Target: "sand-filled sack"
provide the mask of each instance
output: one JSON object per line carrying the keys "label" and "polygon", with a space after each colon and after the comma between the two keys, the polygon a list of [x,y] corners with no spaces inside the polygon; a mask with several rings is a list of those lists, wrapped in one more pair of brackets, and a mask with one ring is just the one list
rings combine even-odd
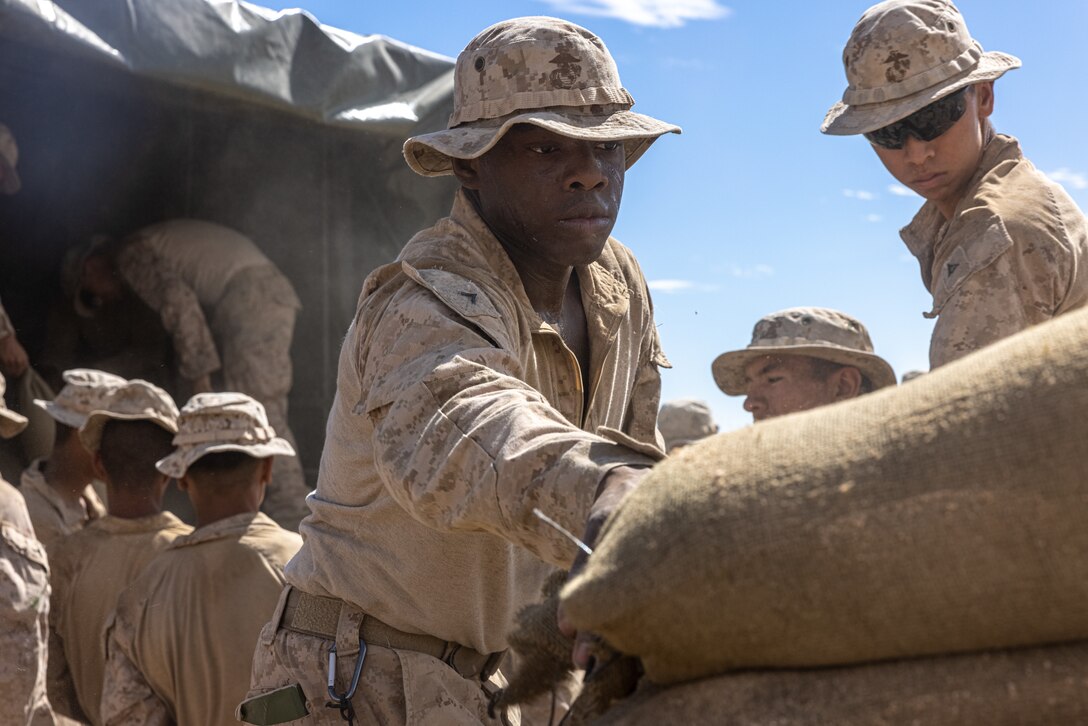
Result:
{"label": "sand-filled sack", "polygon": [[947,656],[857,666],[796,671],[746,672],[712,677],[688,683],[638,693],[610,709],[594,726],[699,726],[703,724],[718,726],[908,726],[912,725],[939,726],[1047,726],[1088,722],[1088,645],[1082,643],[1001,652]]}
{"label": "sand-filled sack", "polygon": [[600,634],[615,648],[641,658],[651,680],[665,684],[741,669],[807,667],[1088,639],[1088,311],[1080,311],[1033,328],[896,389],[877,392],[849,402],[772,420],[697,443],[659,465],[610,519],[585,570],[562,591],[563,604],[573,624]]}

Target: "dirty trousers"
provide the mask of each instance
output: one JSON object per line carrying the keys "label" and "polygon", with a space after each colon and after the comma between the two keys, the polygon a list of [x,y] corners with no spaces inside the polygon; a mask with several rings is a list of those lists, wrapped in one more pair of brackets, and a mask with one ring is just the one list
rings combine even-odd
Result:
{"label": "dirty trousers", "polygon": [[[502,719],[488,717],[489,696],[507,683],[498,671],[486,682],[463,677],[447,664],[429,655],[409,650],[388,648],[368,643],[358,687],[352,701],[356,724],[388,726],[520,726],[519,714],[513,713]],[[248,699],[294,684],[301,685],[310,716],[290,723],[340,725],[346,724],[337,708],[328,706],[330,699],[327,689],[328,657],[334,641],[285,629],[279,626],[290,588],[286,588],[272,619],[262,630],[254,654]],[[351,681],[359,649],[358,644],[359,611],[346,605],[339,622],[337,638],[336,688],[339,693],[346,692]]]}

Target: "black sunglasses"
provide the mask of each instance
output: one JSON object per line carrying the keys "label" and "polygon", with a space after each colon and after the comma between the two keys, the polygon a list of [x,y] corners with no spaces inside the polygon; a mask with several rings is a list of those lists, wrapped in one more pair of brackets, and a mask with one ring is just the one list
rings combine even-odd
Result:
{"label": "black sunglasses", "polygon": [[871,132],[863,133],[864,137],[872,144],[887,149],[902,149],[909,134],[923,141],[932,141],[946,132],[965,114],[967,104],[966,94],[969,87],[964,87],[958,91],[934,102],[917,111],[906,118]]}

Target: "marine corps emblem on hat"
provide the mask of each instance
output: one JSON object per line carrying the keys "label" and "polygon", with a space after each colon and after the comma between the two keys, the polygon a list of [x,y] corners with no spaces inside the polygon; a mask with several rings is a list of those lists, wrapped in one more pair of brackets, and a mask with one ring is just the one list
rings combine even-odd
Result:
{"label": "marine corps emblem on hat", "polygon": [[178,410],[173,400],[166,391],[146,381],[139,379],[133,379],[114,389],[108,397],[103,408],[91,411],[79,433],[80,440],[89,451],[94,452],[98,450],[105,425],[111,420],[124,421],[149,421],[172,433],[177,433]]}
{"label": "marine corps emblem on hat", "polygon": [[241,452],[256,458],[275,456],[295,456],[295,451],[288,441],[279,437],[269,424],[264,406],[253,398],[241,393],[198,393],[185,404],[180,413],[177,433],[173,440],[176,450],[156,463],[156,468],[162,473],[174,478],[181,478],[196,461],[209,454],[224,452]]}
{"label": "marine corps emblem on hat", "polygon": [[600,37],[570,22],[548,17],[524,17],[500,22],[480,32],[458,56],[454,73],[454,108],[446,130],[410,138],[403,147],[404,158],[412,169],[425,177],[452,174],[452,158],[473,159],[485,154],[515,124],[533,124],[563,136],[593,141],[615,141],[624,143],[628,169],[661,134],[681,132],[679,127],[630,111],[635,101],[621,83],[616,65]]}
{"label": "marine corps emblem on hat", "polygon": [[716,383],[723,392],[731,396],[745,395],[747,390],[746,366],[753,360],[770,355],[796,355],[812,357],[858,368],[870,381],[874,390],[896,384],[896,376],[891,366],[882,358],[874,354],[871,339],[866,329],[857,319],[838,311],[825,308],[791,308],[763,317],[754,327],[751,342],[747,348],[724,353],[716,358],[712,365],[712,372]]}
{"label": "marine corps emblem on hat", "polygon": [[1022,64],[1017,57],[998,52],[984,52],[981,45],[971,37],[962,15],[950,0],[887,0],[868,9],[855,26],[843,52],[843,60],[848,86],[841,100],[829,110],[821,126],[823,134],[850,135],[871,132],[905,118],[935,101],[971,84],[993,80]]}
{"label": "marine corps emblem on hat", "polygon": [[106,372],[93,369],[69,369],[62,374],[65,385],[51,402],[36,398],[33,403],[43,409],[56,421],[73,428],[81,428],[92,411],[104,409],[109,398],[116,389],[127,384],[126,379]]}

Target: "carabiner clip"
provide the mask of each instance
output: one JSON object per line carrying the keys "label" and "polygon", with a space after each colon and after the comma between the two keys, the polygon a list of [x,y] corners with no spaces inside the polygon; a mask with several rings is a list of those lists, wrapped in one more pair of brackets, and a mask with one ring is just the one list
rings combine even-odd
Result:
{"label": "carabiner clip", "polygon": [[359,652],[355,663],[354,672],[348,690],[343,694],[336,692],[336,661],[337,651],[335,641],[331,647],[329,653],[328,675],[327,690],[330,697],[334,702],[330,706],[338,708],[344,720],[351,724],[354,720],[354,711],[350,702],[357,689],[366,655],[367,647],[365,642],[360,638],[359,645]]}

